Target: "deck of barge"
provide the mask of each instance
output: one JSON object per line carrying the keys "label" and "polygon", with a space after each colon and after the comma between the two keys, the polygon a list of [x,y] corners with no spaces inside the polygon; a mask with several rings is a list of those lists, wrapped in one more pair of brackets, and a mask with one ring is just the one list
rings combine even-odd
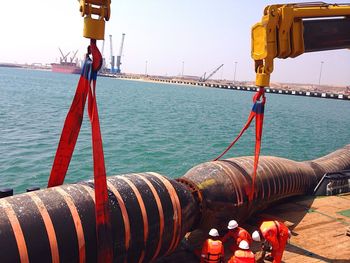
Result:
{"label": "deck of barge", "polygon": [[[283,257],[283,262],[290,263],[298,262],[313,263],[315,262],[350,263],[350,193],[341,195],[326,197],[301,197],[292,199],[282,204],[277,205],[272,208],[254,216],[243,226],[251,232],[256,226],[256,222],[265,218],[279,220],[285,223],[292,231],[292,235]],[[199,233],[195,233],[188,241],[184,242],[180,249],[172,255],[158,261],[159,263],[168,262],[200,262],[190,250],[200,247],[204,237]],[[256,252],[259,245],[255,244],[252,249]],[[230,257],[229,253],[227,253],[226,257]]]}

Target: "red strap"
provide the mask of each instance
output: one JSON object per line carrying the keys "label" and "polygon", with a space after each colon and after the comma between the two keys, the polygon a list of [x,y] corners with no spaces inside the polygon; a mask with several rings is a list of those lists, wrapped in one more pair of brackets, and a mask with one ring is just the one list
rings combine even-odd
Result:
{"label": "red strap", "polygon": [[92,129],[92,141],[94,168],[95,196],[96,206],[95,205],[96,228],[98,251],[98,263],[112,262],[113,258],[113,253],[109,209],[107,185],[102,141],[95,93],[97,72],[101,65],[102,57],[96,45],[96,40],[91,40],[90,48],[93,58],[92,63],[89,57],[86,59],[71,108],[67,115],[51,172],[48,187],[60,185],[63,183],[73,152],[80,129],[83,117],[85,101],[88,95],[88,111]]}
{"label": "red strap", "polygon": [[101,65],[102,57],[97,47],[95,42],[91,41],[91,51],[94,61],[98,61],[99,63],[93,63],[92,87],[89,88],[88,110],[92,131],[92,145],[93,151],[94,173],[95,193],[96,207],[95,205],[96,219],[97,244],[98,246],[98,263],[108,263],[113,261],[113,253],[111,233],[111,227],[109,209],[107,183],[104,156],[99,120],[95,89],[96,89],[96,75]]}
{"label": "red strap", "polygon": [[53,164],[48,183],[48,187],[52,187],[62,185],[72,156],[82,123],[86,99],[88,92],[89,80],[83,76],[85,72],[86,74],[88,70],[88,66],[85,62],[82,74],[79,80],[76,92],[69,111],[66,118],[63,128]]}
{"label": "red strap", "polygon": [[226,154],[234,145],[240,138],[249,127],[252,121],[255,117],[255,114],[252,110],[245,125],[242,129],[238,135],[224,151],[216,158],[212,161],[216,161],[218,160]]}
{"label": "red strap", "polygon": [[240,138],[243,134],[249,127],[253,119],[255,118],[256,124],[256,131],[255,150],[254,163],[252,179],[252,184],[251,189],[248,193],[248,199],[250,202],[253,200],[255,188],[255,184],[256,178],[259,159],[260,154],[262,134],[264,114],[264,107],[266,100],[264,87],[260,87],[259,91],[254,95],[253,99],[254,105],[246,123],[238,135],[224,151],[218,157],[214,159],[214,162],[218,160],[226,154]]}
{"label": "red strap", "polygon": [[253,200],[255,189],[255,183],[256,179],[257,171],[259,160],[261,145],[262,134],[263,124],[264,115],[262,114],[256,114],[256,134],[255,149],[254,164],[252,180],[252,188],[248,195],[248,200],[251,202]]}
{"label": "red strap", "polygon": [[256,94],[254,95],[253,100],[254,103],[260,100],[261,98],[263,105],[264,105],[266,101],[265,92],[265,91],[264,87],[260,87]]}

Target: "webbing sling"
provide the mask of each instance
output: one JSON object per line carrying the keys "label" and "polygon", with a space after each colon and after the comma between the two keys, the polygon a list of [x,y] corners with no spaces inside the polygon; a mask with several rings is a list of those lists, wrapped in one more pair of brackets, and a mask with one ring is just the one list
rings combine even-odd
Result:
{"label": "webbing sling", "polygon": [[88,96],[88,113],[91,124],[92,132],[92,141],[94,172],[95,194],[95,207],[96,229],[98,252],[98,262],[112,262],[113,258],[110,217],[109,213],[107,185],[102,140],[99,121],[95,90],[96,86],[97,73],[102,64],[102,57],[96,45],[96,40],[91,40],[88,54],[91,52],[93,60],[91,60],[87,54],[84,64],[75,95],[71,106],[66,118],[52,168],[48,184],[48,187],[51,187],[63,184],[64,180],[74,149],[82,123],[86,99]]}
{"label": "webbing sling", "polygon": [[261,146],[262,133],[264,116],[264,108],[266,100],[264,87],[260,87],[259,91],[254,95],[253,100],[254,103],[251,111],[246,123],[238,135],[224,151],[218,157],[214,159],[214,162],[218,160],[226,154],[240,138],[243,134],[249,127],[253,119],[255,118],[255,125],[256,129],[255,136],[255,148],[254,163],[251,189],[248,194],[248,200],[251,202],[253,199],[255,187],[255,183],[260,152]]}

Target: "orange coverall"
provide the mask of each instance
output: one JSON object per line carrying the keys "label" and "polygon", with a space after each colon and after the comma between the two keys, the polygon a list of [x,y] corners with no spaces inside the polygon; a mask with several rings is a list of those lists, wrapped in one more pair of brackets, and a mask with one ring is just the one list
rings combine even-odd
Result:
{"label": "orange coverall", "polygon": [[220,263],[224,262],[224,247],[221,241],[219,240],[213,240],[209,238],[204,242],[202,250],[200,260],[201,263],[206,263],[208,262],[213,263],[217,262]]}
{"label": "orange coverall", "polygon": [[261,232],[265,240],[266,240],[271,244],[272,248],[271,256],[273,257],[273,263],[280,263],[284,252],[287,241],[289,237],[289,232],[287,227],[282,223],[278,221],[266,221],[261,224],[260,229]]}
{"label": "orange coverall", "polygon": [[229,259],[228,263],[255,263],[255,257],[252,251],[248,250],[243,250],[239,249],[235,251],[234,256],[233,256]]}
{"label": "orange coverall", "polygon": [[233,243],[230,247],[230,249],[233,253],[237,250],[239,249],[238,246],[241,241],[244,240],[249,244],[249,247],[252,243],[252,239],[251,236],[248,231],[240,227],[237,227],[233,229],[228,231],[222,239],[223,244],[224,243],[228,241],[227,240],[231,238],[233,239]]}

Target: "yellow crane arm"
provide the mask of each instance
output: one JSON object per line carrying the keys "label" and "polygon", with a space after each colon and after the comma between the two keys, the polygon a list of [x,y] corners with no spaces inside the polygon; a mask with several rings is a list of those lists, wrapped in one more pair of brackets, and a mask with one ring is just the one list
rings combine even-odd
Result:
{"label": "yellow crane arm", "polygon": [[350,4],[328,4],[321,2],[312,2],[308,3],[275,5],[267,6],[264,10],[264,14],[261,21],[252,27],[252,46],[251,55],[255,62],[256,78],[256,85],[263,87],[269,86],[270,82],[270,75],[273,70],[273,62],[274,58],[293,58],[307,52],[346,48],[350,48]]}
{"label": "yellow crane arm", "polygon": [[105,25],[105,21],[108,21],[110,17],[110,6],[111,0],[80,0],[80,10],[81,14],[84,18],[84,25],[83,36],[87,38],[99,40],[103,40],[104,38]]}

